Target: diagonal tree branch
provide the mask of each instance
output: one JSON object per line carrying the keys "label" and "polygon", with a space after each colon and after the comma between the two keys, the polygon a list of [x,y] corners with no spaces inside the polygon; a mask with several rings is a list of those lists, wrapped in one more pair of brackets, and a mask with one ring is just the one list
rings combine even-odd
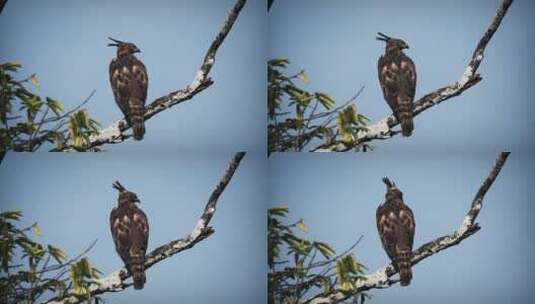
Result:
{"label": "diagonal tree branch", "polygon": [[[219,198],[231,180],[246,152],[239,152],[234,155],[224,175],[210,196],[203,212],[199,220],[193,230],[186,237],[175,240],[156,248],[147,255],[145,263],[145,270],[164,260],[180,252],[191,248],[198,243],[212,235],[215,231],[212,227],[208,226],[216,210],[216,205]],[[99,280],[99,284],[92,284],[89,289],[91,296],[95,296],[109,292],[119,292],[124,290],[133,284],[125,281],[132,276],[124,267]],[[66,304],[80,303],[86,300],[72,294],[68,294],[64,297],[51,299],[43,303]]]}
{"label": "diagonal tree branch", "polygon": [[0,0],[0,13],[3,11],[4,7],[7,2],[7,0]]}
{"label": "diagonal tree branch", "polygon": [[274,0],[268,0],[267,7],[268,13],[269,11],[270,10],[272,5],[273,5]]}
{"label": "diagonal tree branch", "polygon": [[[492,37],[497,30],[513,0],[504,0],[499,8],[490,25],[477,45],[472,57],[460,79],[448,86],[440,88],[432,92],[427,94],[414,103],[413,116],[416,116],[428,109],[437,105],[444,101],[461,94],[481,81],[482,77],[476,72],[480,64],[484,57],[485,48]],[[311,152],[323,152],[330,151],[343,152],[348,151],[364,143],[374,140],[383,140],[388,139],[400,133],[391,129],[399,124],[394,115],[390,115],[381,120],[368,126],[368,130],[357,133],[357,138],[352,144],[347,144],[339,140],[328,144],[323,144],[312,149]]]}
{"label": "diagonal tree branch", "polygon": [[[157,114],[170,108],[176,105],[191,99],[196,95],[211,86],[214,82],[208,75],[215,62],[216,53],[233,26],[239,15],[247,0],[238,0],[229,13],[221,29],[207,51],[202,64],[191,84],[180,90],[175,91],[156,99],[146,107],[145,122]],[[124,132],[130,128],[124,118],[113,123],[104,129],[97,135],[90,137],[88,148],[93,148],[107,144],[116,144],[120,143],[133,136]],[[71,150],[68,146],[64,151]]]}
{"label": "diagonal tree branch", "polygon": [[[473,200],[470,207],[463,220],[459,228],[451,234],[443,236],[424,244],[414,251],[411,263],[413,265],[441,251],[458,244],[463,240],[471,236],[482,228],[475,221],[483,205],[483,200],[485,195],[499,174],[508,157],[511,152],[501,152],[497,158],[495,163],[491,171],[488,176],[480,187]],[[359,293],[372,289],[381,289],[389,287],[399,281],[390,279],[397,272],[391,263],[377,270],[373,273],[365,276],[365,279],[356,282],[356,286],[351,293],[344,292],[336,290],[327,295],[320,294],[303,302],[310,304],[317,304],[338,303],[347,299]]]}

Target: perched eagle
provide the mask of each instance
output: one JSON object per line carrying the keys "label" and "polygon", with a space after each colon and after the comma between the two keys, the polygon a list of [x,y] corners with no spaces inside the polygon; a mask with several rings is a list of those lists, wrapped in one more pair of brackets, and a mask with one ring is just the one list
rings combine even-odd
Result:
{"label": "perched eagle", "polygon": [[145,103],[147,95],[148,83],[148,78],[146,69],[143,63],[136,58],[134,54],[140,52],[137,46],[132,43],[123,42],[112,38],[108,38],[114,42],[107,45],[117,47],[117,57],[112,60],[109,67],[109,74],[111,86],[114,94],[115,101],[123,113],[129,125],[132,127],[134,139],[139,140],[143,139],[145,131],[144,125]]}
{"label": "perched eagle", "polygon": [[136,206],[135,203],[140,203],[140,201],[135,193],[128,191],[117,181],[112,186],[119,191],[118,206],[113,209],[110,215],[110,225],[111,231],[117,252],[123,261],[128,270],[132,275],[135,289],[142,289],[145,282],[145,270],[144,266],[149,234],[149,227],[147,218],[143,211]]}
{"label": "perched eagle", "polygon": [[377,39],[386,42],[385,54],[380,57],[378,63],[378,74],[380,83],[384,97],[401,126],[402,136],[411,136],[414,127],[413,122],[413,100],[415,95],[416,83],[416,69],[414,63],[408,56],[403,53],[403,49],[407,49],[410,47],[402,40],[389,37],[379,32]]}
{"label": "perched eagle", "polygon": [[385,202],[378,207],[376,215],[377,225],[378,231],[384,248],[396,269],[399,273],[401,286],[408,286],[412,278],[411,265],[413,241],[415,232],[415,223],[413,214],[410,208],[404,204],[402,192],[397,188],[395,184],[386,177],[382,181],[386,184],[387,190],[385,197]]}

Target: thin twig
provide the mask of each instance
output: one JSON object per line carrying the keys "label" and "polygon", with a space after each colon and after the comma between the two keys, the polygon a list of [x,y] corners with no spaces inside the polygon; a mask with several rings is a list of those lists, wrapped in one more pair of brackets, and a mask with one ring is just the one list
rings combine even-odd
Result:
{"label": "thin twig", "polygon": [[43,273],[57,270],[65,267],[75,262],[87,254],[96,244],[98,240],[99,239],[95,239],[87,248],[75,257],[64,263],[53,265],[47,268],[48,267],[43,267],[43,269],[36,273]]}
{"label": "thin twig", "polygon": [[347,249],[342,253],[326,261],[322,261],[312,265],[309,267],[312,268],[317,267],[332,263],[333,262],[346,255],[350,252],[360,243],[363,238],[363,235],[361,235],[354,244]]}

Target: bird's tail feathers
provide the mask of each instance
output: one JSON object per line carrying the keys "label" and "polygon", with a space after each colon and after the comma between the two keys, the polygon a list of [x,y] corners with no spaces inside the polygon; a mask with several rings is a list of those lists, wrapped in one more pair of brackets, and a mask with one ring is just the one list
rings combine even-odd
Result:
{"label": "bird's tail feathers", "polygon": [[137,255],[133,255],[131,256],[130,267],[130,271],[132,275],[134,284],[134,289],[142,289],[146,280],[145,273],[145,269],[144,264],[145,260],[145,256],[141,254]]}
{"label": "bird's tail feathers", "polygon": [[399,104],[397,114],[398,112],[398,117],[397,117],[400,124],[401,125],[402,135],[406,137],[411,136],[412,132],[414,128],[413,119],[413,107],[412,102],[408,101],[410,102],[400,102]]}
{"label": "bird's tail feathers", "polygon": [[144,122],[144,118],[145,110],[143,106],[137,102],[132,102],[130,103],[131,107],[131,112],[130,121],[133,132],[134,139],[137,140],[142,140],[145,132]]}
{"label": "bird's tail feathers", "polygon": [[398,271],[399,269],[400,278],[400,282],[401,286],[407,286],[409,285],[412,278],[411,264],[412,252],[408,249],[400,252],[396,260]]}

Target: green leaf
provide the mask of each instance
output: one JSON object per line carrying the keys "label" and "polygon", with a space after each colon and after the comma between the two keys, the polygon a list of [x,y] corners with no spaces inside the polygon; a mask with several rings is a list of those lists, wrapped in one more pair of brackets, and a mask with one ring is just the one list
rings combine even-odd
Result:
{"label": "green leaf", "polygon": [[87,110],[86,109],[82,109],[75,113],[75,118],[77,126],[78,126],[81,128],[88,128],[89,126],[89,115]]}
{"label": "green leaf", "polygon": [[268,209],[268,215],[273,216],[285,217],[287,215],[288,211],[288,207],[284,206],[279,206],[281,207],[273,207]]}
{"label": "green leaf", "polygon": [[7,211],[0,214],[0,217],[7,220],[14,220],[19,221],[22,216],[22,212],[20,211]]}
{"label": "green leaf", "polygon": [[91,269],[90,264],[87,258],[82,258],[78,263],[80,274],[85,277],[90,277],[91,275]]}
{"label": "green leaf", "polygon": [[101,124],[97,122],[97,121],[93,119],[89,119],[89,130],[90,130],[92,134],[98,133],[101,127]]}
{"label": "green leaf", "polygon": [[16,61],[12,61],[14,62],[8,62],[1,65],[2,69],[4,69],[10,71],[16,71],[20,68],[22,67],[20,63]]}
{"label": "green leaf", "polygon": [[335,253],[335,251],[331,246],[326,243],[322,242],[315,242],[314,246],[315,246],[326,259],[330,259]]}
{"label": "green leaf", "polygon": [[48,251],[56,261],[60,264],[67,260],[67,255],[60,249],[51,245],[48,245]]}
{"label": "green leaf", "polygon": [[306,75],[304,70],[303,70],[296,76],[299,76],[297,77],[303,81],[303,83],[308,84],[310,83],[310,80],[308,76]]}
{"label": "green leaf", "polygon": [[349,277],[347,273],[347,269],[345,268],[345,264],[340,260],[336,262],[335,271],[336,276],[338,280],[338,284],[340,285],[340,289],[343,291],[348,291],[352,288]]}
{"label": "green leaf", "polygon": [[355,124],[358,122],[357,117],[357,110],[355,105],[351,105],[346,108],[343,111],[346,118],[349,123]]}
{"label": "green leaf", "polygon": [[335,100],[329,95],[325,93],[321,92],[318,92],[314,94],[317,100],[328,110],[334,107],[335,103]]}
{"label": "green leaf", "polygon": [[359,268],[357,263],[356,260],[353,255],[348,255],[344,257],[343,261],[346,265],[346,268],[350,273],[355,274],[357,273]]}
{"label": "green leaf", "polygon": [[40,83],[36,75],[37,74],[32,74],[30,78],[31,83],[36,87],[38,88],[40,87]]}
{"label": "green leaf", "polygon": [[13,250],[14,246],[13,246],[12,242],[7,242],[2,241],[1,243],[0,241],[0,255],[1,259],[2,269],[5,273],[7,273],[9,265],[11,261],[13,254]]}
{"label": "green leaf", "polygon": [[268,63],[269,66],[280,67],[287,68],[285,67],[289,64],[289,60],[284,58],[274,58],[276,59],[269,60]]}
{"label": "green leaf", "polygon": [[351,105],[338,112],[337,119],[337,126],[341,136],[341,140],[345,143],[351,144],[355,139],[355,134],[354,136],[355,129],[358,125],[357,113],[355,105]]}
{"label": "green leaf", "polygon": [[290,94],[290,99],[296,102],[300,105],[306,107],[307,107],[313,98],[312,94],[293,85],[289,84],[290,85],[286,85],[283,89],[289,96]]}
{"label": "green leaf", "polygon": [[103,272],[102,272],[96,268],[92,267],[91,268],[91,277],[94,278],[98,279]]}
{"label": "green leaf", "polygon": [[304,220],[302,219],[300,219],[297,224],[297,226],[301,231],[306,233],[308,232],[308,228],[304,222]]}
{"label": "green leaf", "polygon": [[42,231],[40,227],[39,227],[37,223],[36,222],[33,226],[32,224],[32,230],[35,235],[39,237],[42,236]]}
{"label": "green leaf", "polygon": [[22,104],[21,110],[23,109],[27,109],[28,120],[33,121],[33,119],[44,103],[42,102],[40,97],[36,95],[31,95],[29,96],[21,96]]}
{"label": "green leaf", "polygon": [[353,142],[355,138],[354,137],[350,129],[348,128],[347,123],[343,114],[343,112],[338,112],[337,119],[336,118],[337,123],[337,127],[339,131],[341,137],[341,141],[345,143],[349,143]]}
{"label": "green leaf", "polygon": [[336,262],[335,272],[340,284],[340,289],[343,291],[350,291],[355,288],[356,280],[362,277],[358,275],[363,274],[362,265],[357,262],[356,258],[352,255],[347,255],[340,259]]}
{"label": "green leaf", "polygon": [[48,107],[58,116],[64,111],[64,107],[62,103],[59,101],[55,99],[50,97],[46,97],[46,102]]}
{"label": "green leaf", "polygon": [[69,133],[71,137],[73,146],[78,148],[82,148],[88,141],[88,137],[85,130],[91,130],[94,124],[89,117],[88,111],[85,109],[81,109],[72,115],[69,119]]}
{"label": "green leaf", "polygon": [[360,124],[365,125],[371,120],[365,116],[361,114],[358,114],[358,119],[357,119]]}
{"label": "green leaf", "polygon": [[91,281],[86,280],[88,277],[89,279],[98,277],[99,271],[92,267],[88,259],[83,257],[82,259],[72,265],[71,264],[70,273],[71,281],[73,285],[73,293],[80,295],[88,295],[89,287]]}

